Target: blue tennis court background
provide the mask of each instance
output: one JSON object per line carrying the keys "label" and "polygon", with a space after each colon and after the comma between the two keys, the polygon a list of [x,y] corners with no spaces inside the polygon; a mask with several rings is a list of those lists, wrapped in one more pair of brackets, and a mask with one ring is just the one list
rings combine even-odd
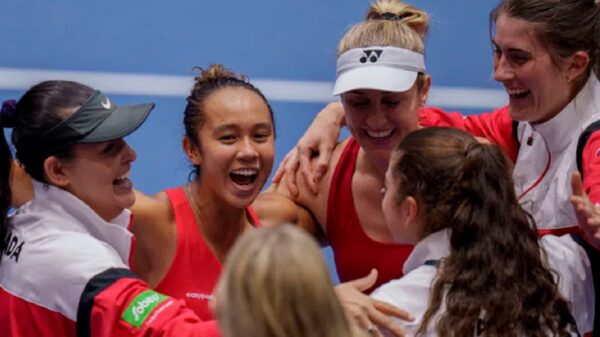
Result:
{"label": "blue tennis court background", "polygon": [[[352,24],[362,20],[369,2],[361,0],[320,0],[286,1],[281,0],[145,1],[17,0],[2,0],[0,27],[0,68],[17,69],[37,69],[187,76],[192,76],[191,67],[221,63],[254,79],[333,82],[335,73],[335,51],[338,40]],[[426,56],[428,69],[433,78],[433,87],[495,89],[500,88],[492,79],[491,53],[488,17],[497,0],[422,0],[410,2],[431,12],[431,24]],[[146,124],[128,140],[139,154],[131,175],[136,187],[147,193],[155,193],[165,188],[184,184],[188,176],[188,165],[180,148],[182,133],[182,112],[186,102],[184,96],[124,95],[110,94],[118,105],[151,101],[158,105]],[[304,102],[284,99],[272,101],[277,125],[276,164],[291,147],[324,103],[320,102]],[[17,98],[24,92],[20,86],[0,85],[0,99]],[[475,113],[481,110],[445,105],[446,109],[458,109],[467,113]],[[18,79],[1,79],[10,83]]]}

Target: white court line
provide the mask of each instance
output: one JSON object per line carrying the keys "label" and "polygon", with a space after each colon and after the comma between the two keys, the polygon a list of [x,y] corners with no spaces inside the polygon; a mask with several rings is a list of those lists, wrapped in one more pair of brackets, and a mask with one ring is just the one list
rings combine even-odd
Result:
{"label": "white court line", "polygon": [[[192,76],[175,76],[152,74],[76,71],[21,68],[0,68],[0,90],[15,90],[22,91],[41,81],[52,79],[59,79],[77,81],[99,89],[108,94],[183,97],[187,96],[193,84]],[[331,95],[332,83],[321,81],[305,81],[262,79],[253,79],[252,83],[258,87],[269,100],[300,103],[324,103],[337,99]],[[484,109],[499,108],[507,103],[505,91],[473,88],[449,87],[437,87],[433,86],[428,103],[430,105],[455,108]]]}

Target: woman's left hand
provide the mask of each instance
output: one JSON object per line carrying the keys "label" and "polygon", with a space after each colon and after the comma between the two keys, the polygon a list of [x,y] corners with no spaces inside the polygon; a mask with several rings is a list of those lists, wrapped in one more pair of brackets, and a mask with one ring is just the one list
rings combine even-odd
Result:
{"label": "woman's left hand", "polygon": [[575,209],[579,225],[586,240],[593,246],[598,249],[600,249],[600,209],[594,204],[590,200],[583,188],[581,176],[579,172],[575,172],[572,176],[572,182],[571,180],[573,194],[571,197],[571,201]]}
{"label": "woman's left hand", "polygon": [[372,298],[364,294],[363,291],[373,286],[377,278],[377,272],[374,268],[366,277],[343,283],[335,287],[336,293],[349,319],[356,324],[360,328],[365,330],[372,336],[383,336],[380,329],[384,329],[389,332],[394,336],[399,337],[405,336],[404,332],[400,326],[394,322],[393,317],[409,321],[415,320],[409,313],[390,304]]}

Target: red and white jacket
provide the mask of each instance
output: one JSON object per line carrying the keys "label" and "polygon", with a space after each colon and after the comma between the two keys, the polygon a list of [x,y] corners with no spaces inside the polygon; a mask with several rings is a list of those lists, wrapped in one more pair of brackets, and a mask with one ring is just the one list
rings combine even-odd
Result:
{"label": "red and white jacket", "polygon": [[[477,136],[484,137],[501,146],[515,162],[513,176],[517,194],[524,209],[531,213],[542,234],[552,233],[559,235],[576,229],[577,220],[569,199],[572,193],[570,182],[572,172],[576,170],[576,150],[579,136],[588,125],[600,119],[600,82],[592,74],[586,84],[572,101],[558,114],[547,122],[536,124],[520,122],[516,130],[513,130],[513,121],[509,115],[507,107],[479,115],[464,116],[458,113],[447,113],[436,108],[423,108],[420,113],[420,124],[424,126],[446,126],[459,128]],[[600,203],[600,131],[592,134],[583,150],[582,156],[584,189],[594,203]]]}
{"label": "red and white jacket", "polygon": [[131,247],[132,234],[126,229],[130,219],[130,212],[126,210],[111,222],[106,222],[77,197],[61,189],[34,181],[34,199],[17,210],[9,219],[10,229],[5,240],[8,246],[3,253],[0,262],[0,335],[5,337],[70,336],[218,336],[215,321],[202,322],[181,301],[165,296],[154,291],[129,270],[127,263]]}

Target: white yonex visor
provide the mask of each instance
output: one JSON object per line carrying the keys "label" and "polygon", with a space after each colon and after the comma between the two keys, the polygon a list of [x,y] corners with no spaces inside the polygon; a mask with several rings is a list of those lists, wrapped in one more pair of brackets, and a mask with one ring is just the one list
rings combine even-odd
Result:
{"label": "white yonex visor", "polygon": [[403,92],[411,88],[415,81],[419,72],[425,72],[425,66],[424,55],[407,49],[392,47],[375,47],[357,48],[346,51],[338,57],[337,62],[336,80],[333,91],[333,95],[339,95],[352,90],[359,89],[373,89],[394,92]]}

